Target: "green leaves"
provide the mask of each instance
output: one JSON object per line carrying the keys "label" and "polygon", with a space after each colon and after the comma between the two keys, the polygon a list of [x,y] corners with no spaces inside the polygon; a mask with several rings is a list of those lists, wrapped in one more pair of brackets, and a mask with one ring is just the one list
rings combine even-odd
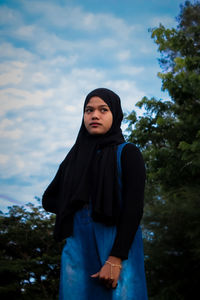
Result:
{"label": "green leaves", "polygon": [[200,271],[199,257],[200,249],[200,193],[200,73],[200,3],[191,4],[188,0],[181,8],[181,12],[178,18],[179,23],[177,28],[168,29],[162,25],[151,30],[152,36],[161,54],[160,64],[163,71],[157,74],[162,81],[162,90],[168,91],[171,101],[158,100],[154,97],[149,100],[146,96],[136,104],[145,111],[142,117],[137,118],[137,116],[133,119],[126,117],[128,124],[128,140],[139,146],[143,153],[147,171],[147,178],[145,198],[145,212],[143,220],[145,243],[146,265],[150,299],[174,299],[195,299],[195,292],[198,288],[197,278]]}
{"label": "green leaves", "polygon": [[36,207],[32,204],[27,204],[25,207],[13,206],[9,208],[9,212],[1,215],[0,219],[1,227],[0,254],[1,252],[0,269],[0,274],[3,279],[1,282],[0,292],[2,299],[6,299],[10,298],[17,299],[56,299],[58,292],[60,256],[62,245],[60,244],[55,244],[53,237],[53,229],[55,220],[55,216],[46,213],[40,206]]}

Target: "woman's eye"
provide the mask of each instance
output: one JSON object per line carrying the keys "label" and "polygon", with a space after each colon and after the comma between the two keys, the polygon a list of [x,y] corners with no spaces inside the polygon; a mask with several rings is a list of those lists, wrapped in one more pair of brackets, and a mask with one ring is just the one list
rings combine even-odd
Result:
{"label": "woman's eye", "polygon": [[[85,111],[85,113],[90,113],[94,111],[94,109],[90,108],[86,108]],[[101,108],[99,111],[102,113],[106,112],[109,110],[106,108]]]}
{"label": "woman's eye", "polygon": [[88,113],[92,112],[92,109],[88,108],[84,110],[86,111],[84,112]]}

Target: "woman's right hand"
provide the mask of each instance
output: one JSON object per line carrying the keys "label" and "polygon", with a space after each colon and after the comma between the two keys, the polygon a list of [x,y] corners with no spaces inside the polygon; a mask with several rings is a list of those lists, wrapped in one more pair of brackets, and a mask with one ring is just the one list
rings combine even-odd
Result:
{"label": "woman's right hand", "polygon": [[[95,274],[91,275],[92,278],[99,278],[100,281],[108,288],[116,288],[118,283],[119,275],[120,277],[121,267],[120,269],[121,263],[121,259],[113,256],[110,256],[107,261],[104,265],[100,270],[100,271]],[[116,266],[112,266],[111,264],[118,265]]]}

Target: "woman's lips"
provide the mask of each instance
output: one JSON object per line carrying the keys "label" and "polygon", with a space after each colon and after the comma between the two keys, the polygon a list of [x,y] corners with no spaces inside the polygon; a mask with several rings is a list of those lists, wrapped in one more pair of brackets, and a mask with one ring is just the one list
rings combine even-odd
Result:
{"label": "woman's lips", "polygon": [[95,127],[102,125],[99,123],[92,122],[94,123],[90,123],[90,126]]}

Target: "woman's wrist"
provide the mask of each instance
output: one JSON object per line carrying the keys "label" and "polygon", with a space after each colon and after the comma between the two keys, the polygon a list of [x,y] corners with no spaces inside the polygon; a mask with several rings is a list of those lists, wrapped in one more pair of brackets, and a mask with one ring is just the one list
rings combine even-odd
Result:
{"label": "woman's wrist", "polygon": [[107,260],[111,263],[114,264],[120,264],[121,266],[122,260],[122,259],[118,257],[113,256],[109,256]]}

